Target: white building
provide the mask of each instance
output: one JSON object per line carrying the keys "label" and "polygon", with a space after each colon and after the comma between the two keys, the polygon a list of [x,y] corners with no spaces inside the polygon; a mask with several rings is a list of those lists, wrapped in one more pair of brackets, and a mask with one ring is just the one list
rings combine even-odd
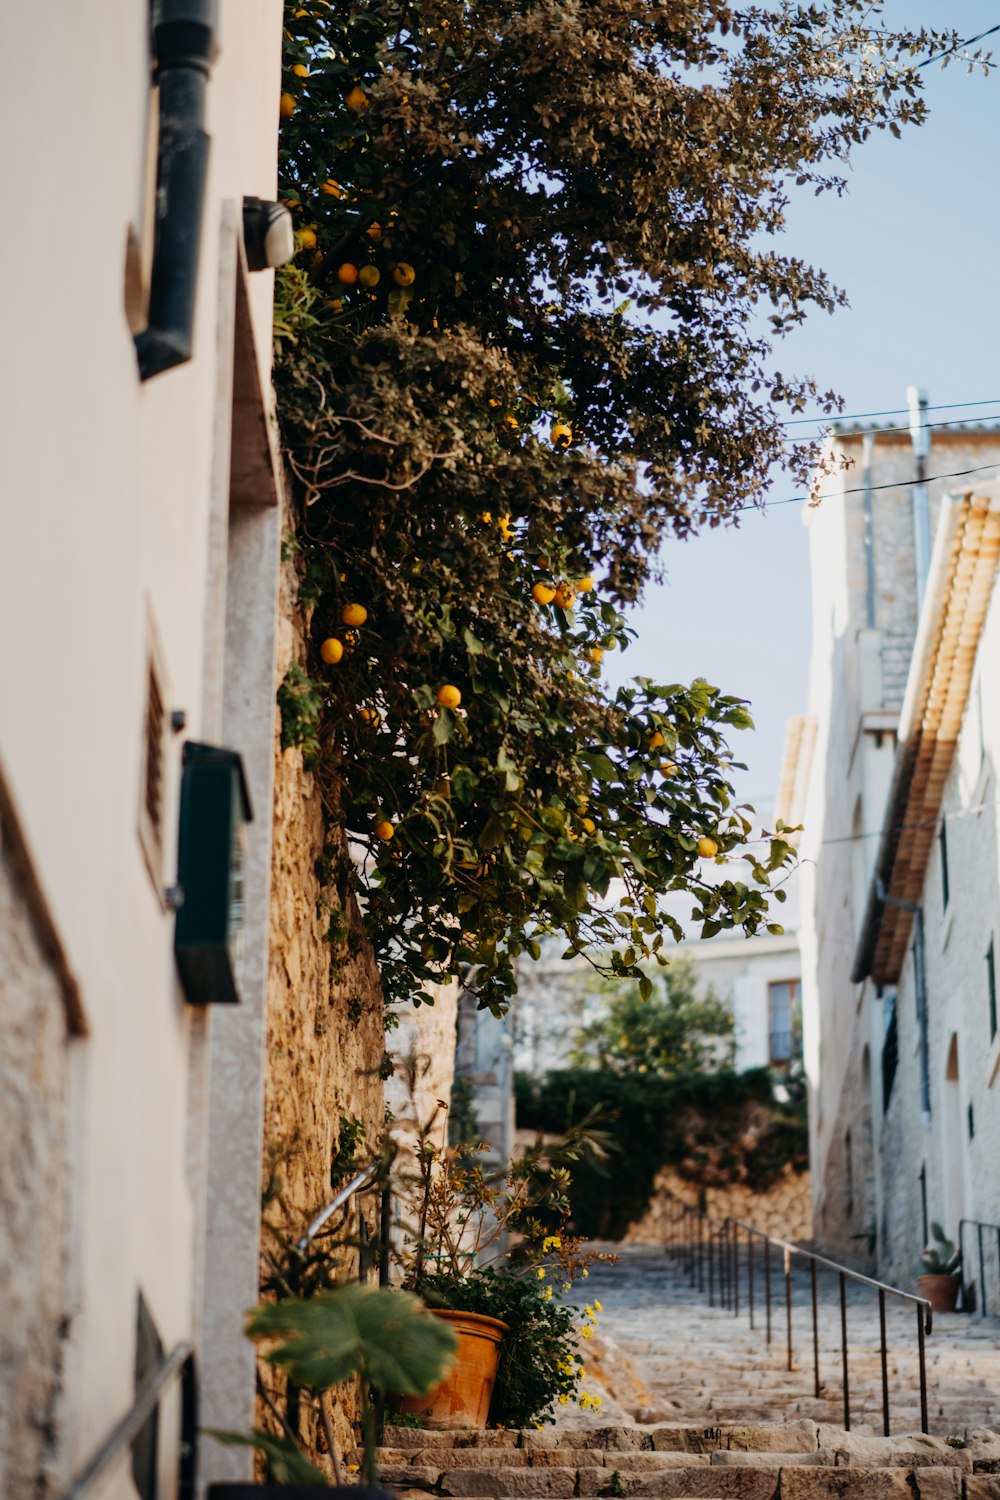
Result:
{"label": "white building", "polygon": [[[62,4],[45,11],[11,4],[0,18],[0,125],[7,224],[0,251],[5,330],[0,365],[4,430],[0,535],[0,1334],[0,1492],[11,1497],[61,1495],[132,1408],[138,1388],[196,1353],[202,1394],[198,1422],[246,1429],[252,1423],[255,1364],[240,1327],[257,1290],[262,1075],[279,526],[270,416],[271,274],[249,274],[244,244],[244,198],[274,199],[282,13],[280,0],[186,0]],[[183,747],[193,741],[238,751],[255,820],[246,828],[243,954],[235,959],[239,1005],[191,1004],[196,980],[183,987],[173,955]],[[102,1498],[177,1494],[181,1385],[167,1378],[158,1422],[115,1453],[99,1485]],[[247,1456],[205,1443],[201,1474],[248,1474]],[[212,859],[197,847],[187,896],[189,924],[202,908],[192,891]],[[207,831],[194,809],[195,844]]]}
{"label": "white building", "polygon": [[[739,932],[720,934],[706,941],[698,938],[695,924],[686,940],[665,950],[669,960],[688,959],[694,964],[700,994],[711,991],[732,1010],[735,1023],[735,1066],[737,1070],[773,1066],[781,1071],[798,1058],[801,1044],[800,1013],[800,964],[798,946],[797,875],[787,882],[787,903],[774,909],[774,920],[785,927],[784,935],[761,933],[749,938]],[[584,960],[563,961],[556,950],[550,955],[543,950],[542,959],[519,967],[519,988],[513,1010],[513,1061],[515,1070],[537,1076],[568,1065],[581,1028],[599,1015],[605,1002],[590,965]],[[687,903],[673,901],[673,913],[683,922]],[[778,815],[791,822],[790,807],[779,807]]]}
{"label": "white building", "polygon": [[[832,485],[843,493],[808,512],[813,590],[813,636],[809,708],[816,749],[800,757],[799,780],[805,783],[802,916],[804,1019],[816,1238],[829,1249],[876,1266],[883,1277],[911,1285],[932,1221],[957,1238],[961,1218],[1000,1222],[1000,1177],[988,1145],[1000,1125],[1000,1105],[993,1083],[999,1056],[991,997],[994,920],[1000,876],[992,760],[1000,733],[1000,703],[990,686],[1000,665],[1000,617],[993,603],[1000,525],[992,479],[1000,454],[997,430],[938,429],[930,454],[923,423],[915,429],[916,455],[907,432],[838,432],[832,449],[861,462]],[[913,484],[924,476],[971,469],[979,472],[956,491],[954,478]],[[966,1271],[977,1273],[975,1247],[970,1242]]]}

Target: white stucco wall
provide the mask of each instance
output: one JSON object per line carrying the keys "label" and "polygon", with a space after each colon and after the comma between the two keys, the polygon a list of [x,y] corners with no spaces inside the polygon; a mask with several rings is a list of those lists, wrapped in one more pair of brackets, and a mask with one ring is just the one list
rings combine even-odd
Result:
{"label": "white stucco wall", "polygon": [[[872,495],[873,619],[868,616],[864,502],[861,492],[826,501],[803,517],[810,533],[812,617],[809,706],[818,728],[804,816],[801,929],[804,1043],[810,1094],[810,1129],[816,1239],[847,1258],[868,1260],[870,1235],[886,1246],[897,1232],[912,1247],[890,1261],[899,1274],[912,1272],[913,1217],[919,1217],[919,1192],[909,1167],[908,1129],[919,1143],[920,1122],[911,1120],[895,1141],[881,1140],[881,1060],[887,1001],[873,985],[854,986],[850,977],[895,756],[895,733],[917,619],[911,489],[876,488]],[[932,474],[1000,461],[1000,440],[994,435],[936,434],[927,470]],[[915,469],[906,434],[876,439],[872,483],[877,487],[912,478]],[[908,1100],[917,1089],[916,1062],[902,1036],[896,1090]],[[852,438],[843,446],[856,463],[838,480],[842,490],[861,490],[860,441]],[[929,484],[932,532],[947,480]],[[900,1026],[913,1002],[900,989]]]}
{"label": "white stucco wall", "polygon": [[[4,288],[3,406],[9,438],[0,461],[5,501],[0,564],[0,753],[69,961],[80,982],[91,1034],[77,1045],[82,1101],[71,1150],[82,1206],[72,1249],[75,1298],[63,1409],[62,1467],[66,1476],[84,1460],[132,1400],[136,1294],[141,1286],[167,1347],[194,1330],[207,1099],[205,1069],[192,1066],[212,1022],[183,1003],[172,959],[173,924],[147,871],[137,834],[147,641],[153,621],[168,686],[168,707],[186,710],[188,736],[218,739],[221,679],[210,685],[221,643],[207,631],[219,582],[209,563],[210,516],[225,513],[225,401],[229,378],[218,354],[224,214],[246,194],[274,196],[281,12],[280,0],[220,0],[220,55],[209,86],[210,164],[202,242],[193,362],[141,385],[123,306],[125,239],[142,197],[149,70],[146,7],[113,0],[95,8],[62,0],[45,17],[9,6],[0,19],[0,129],[8,145],[0,166],[4,202],[21,206],[23,227],[0,240],[0,283]],[[252,277],[251,297],[262,376],[269,374],[271,276]],[[172,881],[181,743],[177,737],[167,765],[167,879]],[[123,1471],[105,1490],[109,1496],[132,1493]]]}

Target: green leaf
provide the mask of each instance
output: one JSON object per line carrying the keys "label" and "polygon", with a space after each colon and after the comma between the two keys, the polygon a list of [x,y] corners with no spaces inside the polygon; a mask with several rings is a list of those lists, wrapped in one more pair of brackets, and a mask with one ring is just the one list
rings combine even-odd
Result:
{"label": "green leaf", "polygon": [[302,1302],[291,1301],[261,1305],[250,1314],[246,1331],[252,1339],[280,1338],[284,1341],[266,1355],[269,1361],[282,1367],[296,1384],[321,1392],[358,1374],[382,1391],[423,1394],[435,1387],[449,1367],[458,1341],[451,1326],[429,1313],[418,1298],[409,1293],[348,1283]]}
{"label": "green leaf", "polygon": [[249,1434],[217,1429],[203,1429],[206,1433],[225,1445],[236,1446],[248,1446],[263,1452],[267,1455],[270,1480],[278,1484],[297,1484],[307,1486],[330,1487],[330,1478],[312,1464],[301,1452],[290,1438],[256,1430]]}
{"label": "green leaf", "polygon": [[506,835],[503,823],[496,814],[491,814],[488,818],[479,835],[477,841],[480,849],[487,850],[498,847],[504,842]]}
{"label": "green leaf", "polygon": [[653,993],[654,987],[653,982],[646,974],[640,976],[638,983],[639,995],[641,1000],[645,1001],[649,1000]]}
{"label": "green leaf", "polygon": [[448,742],[452,737],[456,724],[456,720],[452,711],[446,708],[442,708],[436,717],[433,728],[433,738],[434,744],[439,746]]}

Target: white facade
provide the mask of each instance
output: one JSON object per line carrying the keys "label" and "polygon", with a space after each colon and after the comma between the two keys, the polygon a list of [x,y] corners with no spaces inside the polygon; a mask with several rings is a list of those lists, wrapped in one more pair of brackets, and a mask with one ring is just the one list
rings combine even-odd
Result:
{"label": "white facade", "polygon": [[[807,513],[812,561],[813,629],[809,712],[816,731],[803,816],[802,943],[805,1059],[809,1086],[815,1236],[820,1244],[905,1286],[912,1286],[929,1223],[938,1220],[954,1238],[962,1216],[1000,1221],[1000,1176],[980,1154],[997,1122],[988,1076],[989,1035],[980,1018],[998,878],[996,810],[990,810],[988,728],[997,709],[990,668],[1000,641],[991,606],[981,643],[968,611],[992,582],[976,516],[988,488],[945,499],[950,481],[929,483],[927,529],[940,540],[926,580],[913,493],[914,459],[906,434],[878,434],[865,463],[862,434],[842,434],[834,444],[860,463],[840,481],[846,493]],[[985,468],[1000,461],[1000,434],[947,430],[936,434],[927,472]],[[914,945],[920,921],[925,928],[926,1032],[918,1016]],[[942,812],[951,882],[947,911],[940,891]],[[956,540],[968,521],[965,553]]]}
{"label": "white facade", "polygon": [[[686,958],[694,964],[700,993],[711,991],[733,1011],[735,1026],[735,1067],[739,1070],[785,1063],[800,1047],[799,1014],[800,964],[798,947],[797,875],[788,882],[788,901],[774,908],[774,921],[784,925],[784,936],[761,933],[749,939],[740,933],[721,934],[705,941],[693,936],[666,951],[669,959]],[[568,1065],[580,1028],[597,1017],[605,1003],[586,960],[564,961],[543,951],[541,960],[520,966],[518,992],[513,1011],[513,1060],[515,1070],[537,1076]],[[675,908],[679,920],[684,916],[679,905]]]}
{"label": "white facade", "polygon": [[[148,7],[112,0],[95,7],[63,1],[45,14],[9,6],[0,20],[0,115],[8,225],[0,249],[5,308],[0,373],[5,432],[0,537],[0,784],[12,899],[0,951],[30,931],[49,934],[44,948],[66,1010],[54,1031],[50,998],[44,1025],[56,1036],[27,1098],[1,1097],[0,1132],[9,1149],[30,1130],[22,1110],[57,1111],[63,1133],[48,1145],[46,1180],[25,1159],[6,1181],[0,1227],[0,1299],[31,1327],[33,1290],[14,1262],[60,1249],[52,1274],[62,1288],[58,1358],[44,1409],[26,1410],[20,1431],[0,1427],[0,1491],[55,1495],[77,1474],[135,1398],[138,1295],[142,1295],[166,1353],[187,1340],[201,1353],[202,1421],[247,1427],[253,1410],[253,1351],[241,1349],[239,1319],[256,1294],[263,991],[265,968],[279,511],[268,434],[272,274],[247,275],[240,248],[243,195],[274,198],[281,33],[281,0],[221,0],[205,127],[211,140],[198,269],[193,360],[142,383],[125,305],[128,286],[134,328],[136,264],[151,249],[149,212],[156,169]],[[186,1005],[173,960],[174,916],[163,896],[176,877],[177,812],[182,745],[189,737],[241,752],[256,817],[249,834],[242,1004],[224,1016]],[[0,1025],[11,1043],[11,1014],[33,1029],[26,987],[37,958],[1,970]],[[175,1493],[177,1391],[164,1406],[160,1435],[161,1495]],[[29,1376],[27,1344],[0,1368],[0,1410]],[[102,1497],[134,1497],[127,1452],[102,1485]],[[150,728],[152,669],[165,712],[183,711],[184,729]],[[203,1344],[205,1282],[229,1289]],[[151,732],[164,758],[154,789],[147,772]],[[227,1198],[226,1238],[205,1239]],[[157,834],[150,834],[149,797],[158,797]],[[227,1472],[248,1472],[241,1454]]]}

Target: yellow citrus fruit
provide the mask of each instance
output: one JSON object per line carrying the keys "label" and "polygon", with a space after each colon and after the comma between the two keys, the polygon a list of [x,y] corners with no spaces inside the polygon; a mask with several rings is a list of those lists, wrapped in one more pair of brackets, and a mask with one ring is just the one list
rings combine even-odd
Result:
{"label": "yellow citrus fruit", "polygon": [[341,619],[344,624],[353,627],[360,627],[367,621],[368,613],[366,607],[358,603],[349,603],[342,608]]}
{"label": "yellow citrus fruit", "polygon": [[566,610],[572,608],[574,600],[574,590],[571,585],[562,582],[557,588],[555,592],[555,601],[558,606]]}
{"label": "yellow citrus fruit", "polygon": [[558,421],[553,423],[550,436],[553,444],[556,448],[565,448],[569,446],[573,439],[572,427],[567,423]]}
{"label": "yellow citrus fruit", "polygon": [[342,197],[342,191],[339,184],[333,179],[329,178],[322,184],[321,191],[327,195],[336,198]]}
{"label": "yellow citrus fruit", "polygon": [[604,652],[602,648],[598,646],[592,646],[586,650],[586,659],[593,664],[598,664],[603,660]]}
{"label": "yellow citrus fruit", "polygon": [[325,303],[333,312],[340,313],[344,308],[345,304],[343,298],[328,298]]}
{"label": "yellow citrus fruit", "polygon": [[320,649],[320,654],[323,661],[329,664],[336,664],[341,660],[344,654],[344,645],[337,637],[329,637],[322,642]]}
{"label": "yellow citrus fruit", "polygon": [[363,285],[369,288],[373,288],[377,286],[380,280],[380,271],[376,266],[370,265],[365,265],[359,272],[358,278]]}
{"label": "yellow citrus fruit", "polygon": [[487,524],[491,523],[493,518],[492,513],[488,511],[480,512],[478,518],[482,523]]}
{"label": "yellow citrus fruit", "polygon": [[593,820],[588,817],[584,817],[581,821],[582,826],[588,835],[593,835],[596,831],[596,825]]}
{"label": "yellow citrus fruit", "polygon": [[439,705],[454,710],[460,706],[462,699],[462,695],[459,689],[454,685],[446,684],[439,688],[435,699]]}
{"label": "yellow citrus fruit", "polygon": [[294,75],[302,79],[308,79],[309,75],[309,70],[304,64],[298,64],[293,66],[291,70]]}
{"label": "yellow citrus fruit", "polygon": [[368,98],[360,86],[356,85],[347,94],[344,101],[348,110],[356,115],[361,113],[368,107]]}
{"label": "yellow citrus fruit", "polygon": [[659,769],[661,774],[665,777],[671,777],[677,774],[677,765],[673,762],[667,761],[660,764]]}
{"label": "yellow citrus fruit", "polygon": [[718,854],[719,846],[716,840],[712,837],[703,835],[698,839],[697,846],[699,855],[704,858],[713,858]]}
{"label": "yellow citrus fruit", "polygon": [[556,594],[556,590],[547,584],[540,582],[535,584],[532,590],[532,597],[537,604],[542,605],[549,605],[554,599]]}
{"label": "yellow citrus fruit", "polygon": [[378,728],[381,722],[381,717],[376,710],[369,708],[362,708],[359,712],[359,717],[363,723],[373,728]]}
{"label": "yellow citrus fruit", "polygon": [[358,268],[352,263],[343,263],[338,270],[338,278],[344,285],[354,285],[358,280],[359,275]]}
{"label": "yellow citrus fruit", "polygon": [[317,238],[315,230],[310,227],[303,227],[299,232],[299,245],[300,249],[307,250],[314,249],[317,244]]}
{"label": "yellow citrus fruit", "polygon": [[382,234],[381,226],[377,223],[372,223],[365,231],[367,237],[374,241],[380,240]]}
{"label": "yellow citrus fruit", "polygon": [[656,731],[649,737],[649,749],[655,749],[663,747],[667,742],[661,732]]}
{"label": "yellow citrus fruit", "polygon": [[595,586],[595,580],[592,575],[589,575],[579,580],[576,585],[577,590],[584,593],[592,591]]}
{"label": "yellow citrus fruit", "polygon": [[282,118],[290,118],[294,113],[297,107],[297,101],[291,93],[285,92],[281,94],[279,105],[279,113]]}
{"label": "yellow citrus fruit", "polygon": [[519,430],[519,424],[516,418],[512,415],[508,414],[504,419],[504,425],[514,431]]}
{"label": "yellow citrus fruit", "polygon": [[511,524],[510,515],[504,515],[499,518],[497,524],[504,541],[510,541],[516,533]]}
{"label": "yellow citrus fruit", "polygon": [[376,822],[375,827],[375,832],[378,838],[384,842],[389,842],[394,837],[395,831],[394,825],[388,820],[383,819]]}
{"label": "yellow citrus fruit", "polygon": [[399,262],[395,267],[393,271],[393,278],[397,285],[403,287],[407,287],[413,284],[415,280],[415,272],[414,268],[411,264],[404,262]]}

